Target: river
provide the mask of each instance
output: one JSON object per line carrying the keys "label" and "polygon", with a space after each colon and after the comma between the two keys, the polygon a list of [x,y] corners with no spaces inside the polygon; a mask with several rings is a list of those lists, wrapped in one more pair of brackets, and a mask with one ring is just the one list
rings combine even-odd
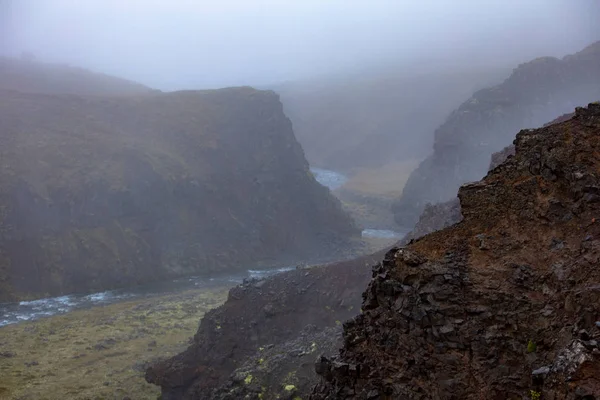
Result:
{"label": "river", "polygon": [[[69,312],[75,310],[116,303],[123,301],[168,294],[194,288],[202,288],[221,287],[225,285],[233,286],[243,282],[246,278],[262,278],[283,272],[295,269],[295,266],[285,266],[278,268],[250,269],[243,274],[215,276],[211,278],[201,277],[191,277],[175,279],[170,281],[144,285],[131,288],[111,290],[92,294],[75,294],[14,303],[0,303],[0,327],[11,324]],[[329,170],[315,168],[310,169],[318,182],[332,190],[339,188],[347,181],[347,177],[342,174]],[[365,229],[362,232],[363,237],[372,238],[400,239],[402,234],[389,230]]]}
{"label": "river", "polygon": [[[311,168],[311,171],[317,181],[322,185],[327,187],[332,191],[341,187],[348,181],[348,178],[344,175],[335,171],[318,168]],[[371,228],[367,228],[362,231],[362,236],[366,238],[371,238],[394,239],[400,240],[408,232],[398,232],[390,230]]]}
{"label": "river", "polygon": [[95,306],[106,305],[124,301],[169,294],[191,289],[213,288],[227,286],[234,286],[249,278],[263,278],[283,272],[293,270],[297,266],[287,266],[287,267],[263,269],[250,269],[244,274],[230,275],[223,275],[210,278],[204,277],[189,277],[181,278],[133,287],[88,294],[76,294],[12,303],[0,303],[0,327],[11,324],[69,312],[74,310],[91,308]]}

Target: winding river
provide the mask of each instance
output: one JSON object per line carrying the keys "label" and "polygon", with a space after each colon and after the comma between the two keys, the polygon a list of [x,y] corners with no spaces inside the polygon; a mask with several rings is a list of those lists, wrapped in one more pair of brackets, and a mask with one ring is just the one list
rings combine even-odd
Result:
{"label": "winding river", "polygon": [[[69,312],[74,310],[90,308],[95,306],[106,305],[123,301],[167,294],[195,288],[202,288],[221,287],[225,285],[233,286],[243,282],[246,278],[262,278],[295,269],[295,266],[284,266],[280,268],[248,269],[244,274],[216,276],[211,278],[203,277],[191,277],[175,279],[171,281],[144,285],[132,288],[111,290],[92,294],[75,294],[14,303],[0,303],[0,327],[11,324]],[[339,188],[347,181],[347,177],[337,172],[323,169],[314,168],[310,169],[318,182],[332,190]],[[363,237],[393,239],[402,237],[400,233],[388,230],[366,229],[362,231]]]}
{"label": "winding river", "polygon": [[[347,182],[348,178],[342,174],[331,170],[316,168],[311,168],[311,171],[317,181],[322,185],[327,187],[332,191],[341,187]],[[390,230],[371,228],[362,230],[362,236],[366,238],[400,239],[408,232],[403,232],[403,233]]]}
{"label": "winding river", "polygon": [[12,303],[0,303],[0,327],[11,324],[69,312],[76,310],[111,304],[123,301],[170,294],[192,289],[213,288],[227,286],[234,286],[249,278],[262,278],[295,269],[296,265],[287,267],[264,269],[250,269],[246,272],[235,275],[229,274],[210,278],[193,276],[123,289],[112,290],[90,294],[76,294]]}

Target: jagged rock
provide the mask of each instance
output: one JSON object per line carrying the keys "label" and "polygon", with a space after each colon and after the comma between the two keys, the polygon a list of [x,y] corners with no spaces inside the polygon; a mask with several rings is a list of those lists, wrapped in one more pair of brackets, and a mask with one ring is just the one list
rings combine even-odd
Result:
{"label": "jagged rock", "polygon": [[[591,104],[586,108],[578,108],[572,119],[535,130],[524,130],[517,135],[514,155],[488,173],[482,181],[462,186],[458,194],[464,219],[455,225],[428,235],[400,249],[392,249],[377,268],[363,296],[363,312],[344,325],[344,346],[338,358],[330,360],[331,365],[353,365],[358,373],[352,374],[342,367],[336,374],[325,371],[311,398],[315,400],[383,398],[396,399],[529,399],[532,393],[543,399],[592,399],[600,397],[600,352],[597,347],[600,336],[597,322],[600,317],[600,272],[598,265],[600,247],[583,240],[586,235],[600,235],[600,205],[585,195],[596,192],[600,182],[600,104]],[[417,267],[406,265],[403,254],[420,254],[425,261]],[[572,215],[570,219],[551,211],[557,204]],[[549,250],[553,238],[562,244],[559,250]],[[401,290],[389,290],[401,281]],[[488,249],[479,248],[483,238]]]}
{"label": "jagged rock", "polygon": [[412,240],[418,239],[428,234],[455,224],[461,221],[462,217],[459,200],[456,198],[447,202],[436,204],[427,204],[419,218],[419,220],[411,232],[404,237],[400,242],[401,245],[406,245]]}
{"label": "jagged rock", "polygon": [[490,164],[487,170],[491,170],[495,168],[501,164],[509,158],[507,157],[513,156],[515,152],[515,148],[513,144],[511,144],[500,151],[492,154]]}
{"label": "jagged rock", "polygon": [[478,91],[449,116],[445,122],[435,132],[433,154],[422,162],[412,174],[404,187],[402,196],[393,204],[396,220],[400,226],[411,226],[415,224],[426,204],[444,202],[452,198],[462,183],[481,179],[490,164],[490,156],[509,145],[517,131],[524,128],[537,128],[560,115],[572,111],[576,106],[600,99],[600,41],[575,54],[559,59],[548,57],[537,59],[516,68],[510,77],[500,85]]}
{"label": "jagged rock", "polygon": [[[426,204],[413,230],[402,238],[399,244],[405,245],[428,234],[455,224],[461,221],[462,217],[459,198],[455,198],[445,202],[434,204]],[[514,155],[515,149],[514,143],[500,151],[492,154],[488,172],[505,162],[509,156]],[[543,126],[546,126],[565,121],[573,117],[575,113],[570,113],[562,116]],[[480,249],[486,249],[485,241],[481,237],[480,242]],[[581,179],[583,175],[577,175],[577,179]]]}

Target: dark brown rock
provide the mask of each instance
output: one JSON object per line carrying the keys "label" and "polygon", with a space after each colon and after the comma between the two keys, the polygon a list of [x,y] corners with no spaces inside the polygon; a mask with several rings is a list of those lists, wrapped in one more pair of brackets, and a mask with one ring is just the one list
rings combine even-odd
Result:
{"label": "dark brown rock", "polygon": [[[598,262],[600,248],[584,238],[599,235],[600,205],[589,198],[600,184],[600,104],[591,104],[586,108],[579,108],[572,119],[539,129],[519,132],[515,141],[515,155],[494,169],[482,181],[462,186],[458,194],[464,219],[456,225],[428,235],[406,247],[391,250],[374,272],[373,278],[363,296],[363,312],[344,325],[344,346],[338,359],[329,359],[327,365],[352,365],[358,373],[343,369],[321,368],[323,380],[314,390],[312,399],[522,399],[537,396],[542,399],[592,399],[600,397],[600,330],[596,327],[600,316],[600,272]],[[552,211],[557,205],[571,214],[570,219]],[[418,266],[406,254],[420,254]],[[563,246],[548,249],[553,240]],[[487,249],[480,248],[483,239]]]}

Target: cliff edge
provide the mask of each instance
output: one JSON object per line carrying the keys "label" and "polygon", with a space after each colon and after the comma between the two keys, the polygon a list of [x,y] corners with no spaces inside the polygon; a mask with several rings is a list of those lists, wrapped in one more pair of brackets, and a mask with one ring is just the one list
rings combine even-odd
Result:
{"label": "cliff edge", "polygon": [[316,368],[324,380],[313,391],[313,399],[593,399],[600,397],[600,278],[600,226],[598,220],[600,213],[600,103],[577,109],[572,119],[535,130],[523,130],[516,137],[514,155],[488,173],[483,180],[460,187],[459,196],[463,220],[455,225],[428,235],[404,247],[392,249],[381,263],[374,267],[372,280],[363,295],[362,313],[344,324],[344,346],[338,358],[320,358]]}

